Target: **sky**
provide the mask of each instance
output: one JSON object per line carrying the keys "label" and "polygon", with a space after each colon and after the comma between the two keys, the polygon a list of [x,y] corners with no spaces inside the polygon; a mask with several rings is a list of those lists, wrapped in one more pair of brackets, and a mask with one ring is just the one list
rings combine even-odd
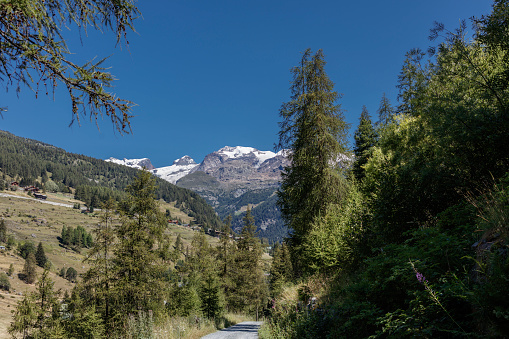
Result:
{"label": "sky", "polygon": [[427,49],[432,43],[427,39],[435,21],[443,23],[449,31],[458,28],[460,20],[489,14],[492,2],[485,0],[377,0],[353,1],[331,0],[272,0],[244,1],[176,0],[171,1],[141,1],[136,3],[143,16],[134,22],[136,32],[128,32],[128,46],[118,46],[111,32],[89,31],[80,35],[76,28],[64,29],[72,60],[78,64],[109,57],[105,62],[117,80],[111,90],[117,96],[134,102],[131,135],[119,135],[106,117],[97,124],[86,117],[69,126],[72,118],[70,101],[61,85],[53,96],[36,95],[29,88],[22,88],[18,96],[13,90],[6,91],[4,82],[0,88],[0,107],[9,107],[0,120],[0,128],[22,137],[39,140],[72,152],[98,158],[149,158],[156,168],[171,165],[174,160],[188,154],[199,163],[207,154],[226,146],[250,146],[264,151],[273,150],[278,138],[281,104],[290,100],[291,68],[298,65],[304,49],[323,50],[327,64],[325,70],[342,97],[339,101],[352,136],[358,124],[363,104],[374,118],[384,92],[393,105],[397,105],[397,78],[407,52],[413,48]]}

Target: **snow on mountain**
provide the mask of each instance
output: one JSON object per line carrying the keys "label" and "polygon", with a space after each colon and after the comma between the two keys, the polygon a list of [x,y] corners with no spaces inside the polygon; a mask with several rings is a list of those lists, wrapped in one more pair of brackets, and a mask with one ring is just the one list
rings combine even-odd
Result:
{"label": "snow on mountain", "polygon": [[122,160],[111,157],[110,158],[105,160],[105,161],[114,163],[134,168],[141,169],[144,167],[149,170],[153,170],[155,168],[151,163],[150,159],[146,158],[138,159],[127,159],[125,158]]}
{"label": "snow on mountain", "polygon": [[190,157],[186,155],[183,157],[174,161],[172,165],[164,167],[154,169],[152,172],[159,177],[174,184],[181,178],[190,173],[190,172],[194,168],[199,165]]}
{"label": "snow on mountain", "polygon": [[254,148],[250,147],[237,146],[235,147],[226,146],[217,151],[218,154],[226,155],[230,159],[235,159],[243,157],[250,156],[254,155],[258,160],[258,166],[262,164],[263,162],[276,156],[277,154],[273,152],[269,151],[260,151]]}
{"label": "snow on mountain", "polygon": [[174,184],[180,179],[190,173],[197,171],[202,171],[219,179],[223,179],[230,178],[228,172],[234,171],[244,176],[248,181],[255,172],[264,173],[273,172],[277,177],[277,173],[282,170],[283,165],[286,165],[284,150],[277,153],[269,151],[261,151],[251,147],[238,146],[234,147],[226,146],[216,151],[208,154],[202,162],[198,164],[190,157],[186,155],[174,161],[172,165],[158,168],[154,167],[147,158],[139,159],[125,159],[121,160],[113,158],[106,160],[112,162],[123,165],[140,169],[144,166],[151,171],[155,175]]}

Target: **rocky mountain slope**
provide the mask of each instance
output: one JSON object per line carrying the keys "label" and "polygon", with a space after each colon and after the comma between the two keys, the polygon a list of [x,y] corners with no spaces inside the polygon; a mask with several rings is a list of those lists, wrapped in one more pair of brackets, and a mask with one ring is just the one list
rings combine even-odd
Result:
{"label": "rocky mountain slope", "polygon": [[[252,209],[252,213],[255,218],[255,223],[258,227],[260,236],[268,238],[271,242],[280,240],[286,235],[287,231],[282,222],[279,211],[275,204],[276,199],[275,193],[279,185],[282,169],[290,164],[283,151],[276,153],[269,151],[261,151],[251,147],[239,146],[235,147],[225,146],[219,150],[208,154],[201,163],[197,164],[193,159],[188,156],[175,160],[171,166],[151,169],[154,174],[181,187],[190,189],[198,193],[214,207],[219,216],[223,219],[230,214],[233,216],[233,228],[239,230],[242,226],[242,219],[248,206]],[[112,158],[108,160],[117,163],[121,161],[128,166],[141,166],[140,160],[145,162],[149,159],[127,160],[120,160]]]}

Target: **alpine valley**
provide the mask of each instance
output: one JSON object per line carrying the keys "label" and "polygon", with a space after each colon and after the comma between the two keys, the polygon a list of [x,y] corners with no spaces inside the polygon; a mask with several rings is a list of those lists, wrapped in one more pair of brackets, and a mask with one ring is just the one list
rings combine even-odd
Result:
{"label": "alpine valley", "polygon": [[113,158],[105,160],[134,168],[145,168],[151,171],[157,176],[180,187],[189,189],[199,194],[212,205],[221,219],[232,216],[232,226],[237,232],[242,226],[242,220],[248,207],[251,209],[260,237],[268,239],[269,243],[282,240],[287,234],[287,230],[281,218],[279,210],[276,205],[276,194],[284,167],[290,165],[284,150],[277,153],[269,151],[260,151],[254,148],[241,146],[233,147],[225,146],[219,150],[206,155],[203,161],[198,164],[190,157],[186,155],[174,161],[172,165],[159,168],[155,168],[147,158],[139,159],[125,159],[121,160]]}

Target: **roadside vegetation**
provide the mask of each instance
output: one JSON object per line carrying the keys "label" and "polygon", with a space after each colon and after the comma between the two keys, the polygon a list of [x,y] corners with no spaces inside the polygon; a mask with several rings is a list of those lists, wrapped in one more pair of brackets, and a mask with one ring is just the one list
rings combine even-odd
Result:
{"label": "roadside vegetation", "polygon": [[[273,301],[269,319],[260,331],[261,338],[350,338],[455,337],[500,338],[508,336],[509,305],[506,295],[509,288],[509,172],[509,36],[509,2],[495,0],[491,15],[470,20],[475,35],[470,39],[467,35],[467,22],[451,32],[438,23],[431,31],[431,40],[438,43],[426,53],[416,49],[407,53],[399,78],[399,106],[393,106],[383,95],[375,123],[364,106],[355,136],[355,161],[350,169],[332,167],[338,150],[344,153],[342,127],[319,128],[320,121],[341,117],[331,100],[337,98],[322,71],[324,62],[322,53],[305,53],[301,63],[293,71],[292,101],[281,106],[281,146],[292,150],[293,166],[288,169],[279,194],[279,202],[285,221],[291,228],[291,235],[275,253],[269,282]],[[323,161],[323,170],[316,166],[317,161]]]}

